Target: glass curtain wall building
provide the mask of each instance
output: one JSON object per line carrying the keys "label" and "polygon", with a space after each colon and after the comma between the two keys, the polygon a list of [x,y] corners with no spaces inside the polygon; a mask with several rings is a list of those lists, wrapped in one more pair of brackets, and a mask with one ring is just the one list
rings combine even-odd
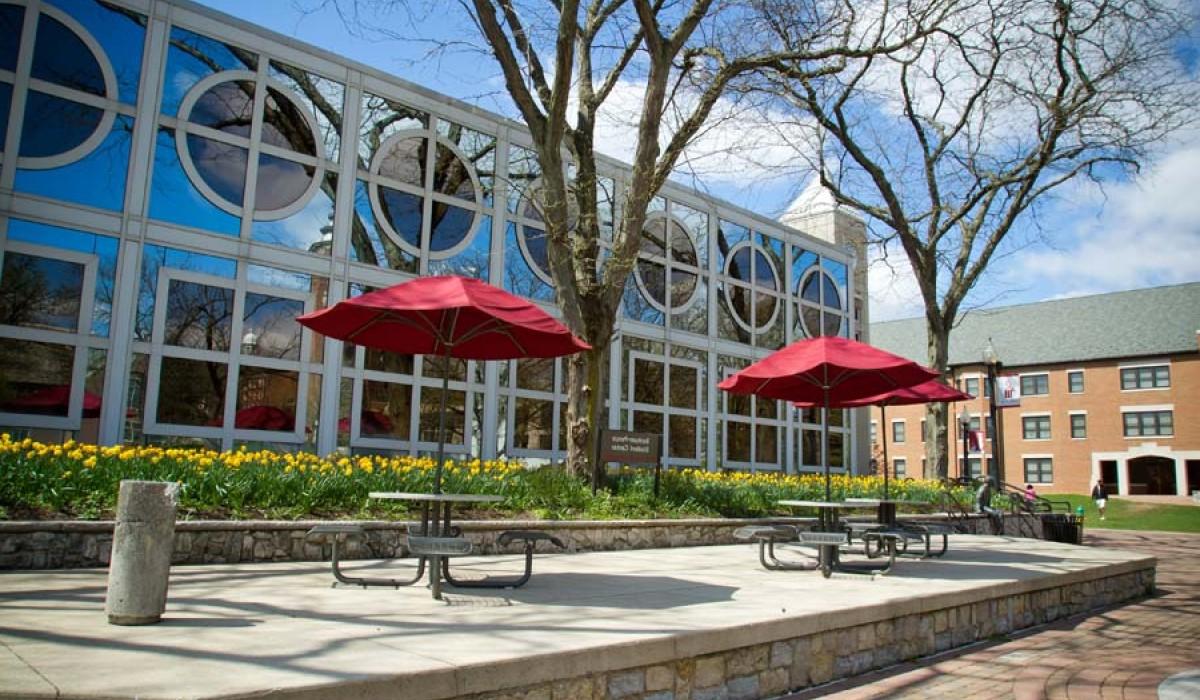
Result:
{"label": "glass curtain wall building", "polygon": [[[155,0],[0,0],[0,427],[17,435],[114,443],[204,444],[218,449],[259,443],[286,450],[425,453],[434,447],[442,374],[449,373],[449,451],[460,454],[556,459],[565,456],[565,368],[560,360],[450,363],[379,353],[325,339],[297,325],[296,315],[419,275],[455,273],[483,279],[554,309],[544,230],[538,205],[539,168],[522,125],[190,3]],[[717,380],[795,339],[823,334],[852,335],[853,253],[672,183],[652,205],[610,356],[607,425],[663,434],[669,465],[801,471],[820,466],[820,414],[716,391]],[[610,238],[628,169],[605,159],[599,206]],[[830,457],[835,467],[851,463],[850,417],[834,413]]]}

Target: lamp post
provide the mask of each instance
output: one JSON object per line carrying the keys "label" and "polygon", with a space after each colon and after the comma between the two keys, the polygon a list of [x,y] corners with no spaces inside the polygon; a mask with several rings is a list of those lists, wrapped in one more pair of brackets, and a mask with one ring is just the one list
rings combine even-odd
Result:
{"label": "lamp post", "polygon": [[960,432],[962,439],[962,451],[963,459],[960,471],[960,478],[965,477],[969,475],[968,461],[969,449],[968,433],[970,418],[965,404],[958,417]]}
{"label": "lamp post", "polygon": [[994,477],[997,489],[1003,490],[1005,481],[1004,474],[1003,445],[1001,419],[997,409],[997,398],[998,388],[996,380],[1002,369],[1002,364],[992,342],[990,336],[983,350],[983,361],[987,368],[987,379],[990,390],[989,401],[989,410],[994,434],[989,436],[992,441],[992,449],[995,468],[993,474],[989,474],[990,478]]}
{"label": "lamp post", "polygon": [[258,340],[258,336],[252,331],[248,331],[242,336],[241,345],[242,354],[247,355],[253,354],[257,348]]}

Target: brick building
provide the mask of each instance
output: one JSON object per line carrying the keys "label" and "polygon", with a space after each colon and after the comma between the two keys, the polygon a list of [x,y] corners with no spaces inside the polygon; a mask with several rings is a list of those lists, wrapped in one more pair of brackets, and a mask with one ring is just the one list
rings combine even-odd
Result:
{"label": "brick building", "polygon": [[[1032,483],[1040,492],[1085,493],[1099,476],[1123,494],[1186,494],[1200,485],[1200,282],[1015,306],[970,312],[951,334],[949,372],[958,387],[978,398],[951,406],[950,442],[951,476],[963,474],[963,432],[958,422],[965,416],[969,430],[979,430],[982,453],[969,444],[966,472],[977,475],[994,469],[995,446],[989,408],[988,367],[983,358],[990,338],[1002,374],[1021,388],[1019,406],[997,407],[1004,478],[1010,484]],[[877,408],[871,410],[871,443],[876,455],[885,439],[891,467],[898,476],[921,477],[925,472],[924,443],[925,406],[889,407],[884,427]],[[926,339],[923,318],[871,324],[872,344],[924,362]]]}

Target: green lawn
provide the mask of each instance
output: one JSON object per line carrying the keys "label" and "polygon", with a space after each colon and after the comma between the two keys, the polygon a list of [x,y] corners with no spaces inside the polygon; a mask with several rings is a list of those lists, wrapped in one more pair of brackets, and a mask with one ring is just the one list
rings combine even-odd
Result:
{"label": "green lawn", "polygon": [[1126,500],[1119,497],[1109,497],[1105,520],[1101,521],[1097,510],[1091,498],[1083,495],[1045,494],[1045,498],[1056,501],[1070,501],[1072,513],[1077,506],[1083,505],[1085,514],[1084,527],[1132,530],[1145,530],[1187,532],[1200,532],[1200,507],[1181,505],[1160,505]]}

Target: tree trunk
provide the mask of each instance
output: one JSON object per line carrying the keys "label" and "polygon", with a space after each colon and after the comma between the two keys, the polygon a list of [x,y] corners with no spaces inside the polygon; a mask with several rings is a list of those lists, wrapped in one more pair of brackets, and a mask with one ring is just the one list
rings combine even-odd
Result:
{"label": "tree trunk", "polygon": [[[926,464],[924,477],[942,479],[948,477],[948,403],[929,403],[927,407],[925,433],[922,437],[925,446]],[[948,358],[949,324],[942,323],[940,317],[937,323],[927,322],[927,345],[929,366],[943,374],[947,371]]]}
{"label": "tree trunk", "polygon": [[575,476],[592,476],[599,465],[593,464],[596,453],[596,443],[599,433],[599,413],[602,409],[594,399],[601,390],[600,383],[605,375],[603,368],[607,340],[604,344],[594,343],[592,350],[572,355],[567,358],[566,394],[567,398],[567,472]]}

